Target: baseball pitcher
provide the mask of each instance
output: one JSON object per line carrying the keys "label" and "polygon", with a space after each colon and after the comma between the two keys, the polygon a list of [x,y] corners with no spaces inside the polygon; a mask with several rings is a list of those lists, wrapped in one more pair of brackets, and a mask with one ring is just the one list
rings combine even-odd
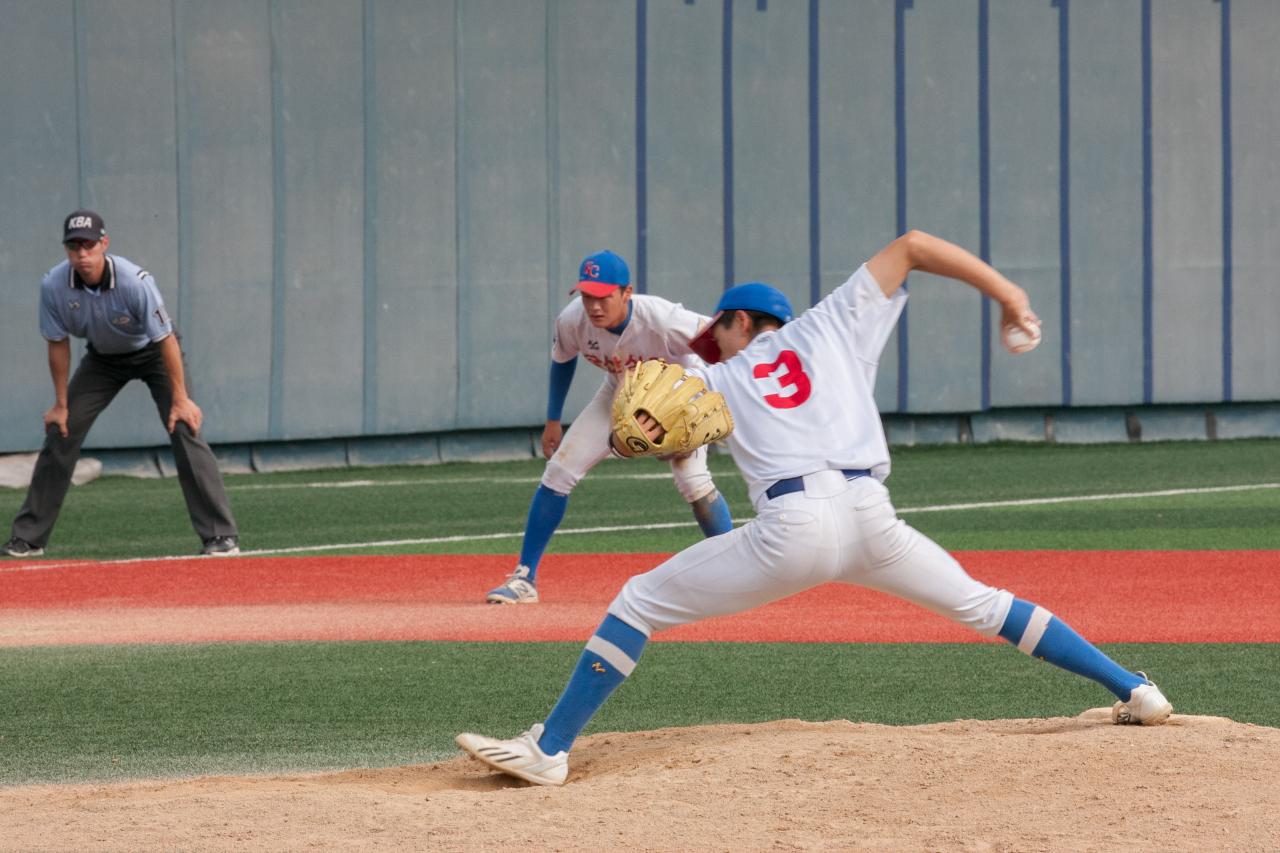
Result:
{"label": "baseball pitcher", "polygon": [[[909,232],[879,251],[840,287],[792,323],[782,322],[791,311],[783,293],[759,282],[729,289],[720,301],[715,318],[693,343],[711,365],[688,370],[726,403],[734,425],[726,441],[748,485],[757,517],[728,534],[698,542],[652,570],[628,580],[587,645],[561,697],[543,723],[508,741],[465,732],[456,738],[463,750],[502,772],[542,785],[562,785],[568,774],[568,751],[581,730],[610,694],[633,671],[652,633],[709,617],[738,613],[828,582],[856,584],[903,598],[990,637],[1001,637],[1022,652],[1093,680],[1117,697],[1112,714],[1115,723],[1160,724],[1171,715],[1172,706],[1145,674],[1122,668],[1047,609],[971,578],[949,553],[897,517],[884,484],[891,468],[888,450],[873,394],[877,363],[908,296],[900,286],[913,269],[965,281],[1002,306],[1002,324],[1035,336],[1039,325],[1025,292],[977,257],[955,245],[921,232]],[[666,441],[663,425],[646,410],[633,416],[652,444]],[[697,394],[689,405],[713,407],[719,404],[711,394]]]}

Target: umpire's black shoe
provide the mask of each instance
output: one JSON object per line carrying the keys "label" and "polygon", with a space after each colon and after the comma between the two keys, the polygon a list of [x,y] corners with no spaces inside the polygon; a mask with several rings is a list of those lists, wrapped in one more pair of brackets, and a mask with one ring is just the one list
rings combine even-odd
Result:
{"label": "umpire's black shoe", "polygon": [[12,537],[3,547],[3,552],[9,556],[20,558],[30,558],[42,556],[45,550],[41,547],[38,547],[18,537]]}
{"label": "umpire's black shoe", "polygon": [[209,556],[234,556],[240,553],[237,536],[215,536],[204,540],[201,554]]}

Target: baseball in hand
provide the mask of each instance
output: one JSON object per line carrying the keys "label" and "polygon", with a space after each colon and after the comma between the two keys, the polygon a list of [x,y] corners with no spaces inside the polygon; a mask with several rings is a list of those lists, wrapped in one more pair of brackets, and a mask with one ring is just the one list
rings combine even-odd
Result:
{"label": "baseball in hand", "polygon": [[1027,352],[1035,348],[1041,342],[1041,335],[1038,324],[1032,326],[1034,334],[1030,334],[1017,325],[1010,324],[1004,326],[1002,330],[1002,341],[1005,348],[1011,353],[1018,354]]}

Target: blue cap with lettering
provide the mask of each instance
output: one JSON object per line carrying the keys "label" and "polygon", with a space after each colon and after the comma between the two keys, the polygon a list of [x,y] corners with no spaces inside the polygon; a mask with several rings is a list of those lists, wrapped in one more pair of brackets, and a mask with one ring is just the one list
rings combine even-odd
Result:
{"label": "blue cap with lettering", "polygon": [[605,250],[586,257],[581,263],[579,273],[579,282],[575,289],[595,297],[606,297],[620,287],[628,286],[630,282],[629,269],[622,257],[611,251]]}

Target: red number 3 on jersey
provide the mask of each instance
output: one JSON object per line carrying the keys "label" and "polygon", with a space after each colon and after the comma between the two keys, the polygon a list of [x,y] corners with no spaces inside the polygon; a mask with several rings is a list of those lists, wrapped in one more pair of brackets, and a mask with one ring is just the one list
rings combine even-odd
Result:
{"label": "red number 3 on jersey", "polygon": [[776,380],[783,389],[795,388],[791,394],[768,394],[763,397],[764,401],[775,408],[785,409],[799,406],[807,400],[811,393],[811,384],[797,354],[791,350],[783,350],[775,362],[756,364],[753,369],[753,376],[759,380],[776,374]]}

